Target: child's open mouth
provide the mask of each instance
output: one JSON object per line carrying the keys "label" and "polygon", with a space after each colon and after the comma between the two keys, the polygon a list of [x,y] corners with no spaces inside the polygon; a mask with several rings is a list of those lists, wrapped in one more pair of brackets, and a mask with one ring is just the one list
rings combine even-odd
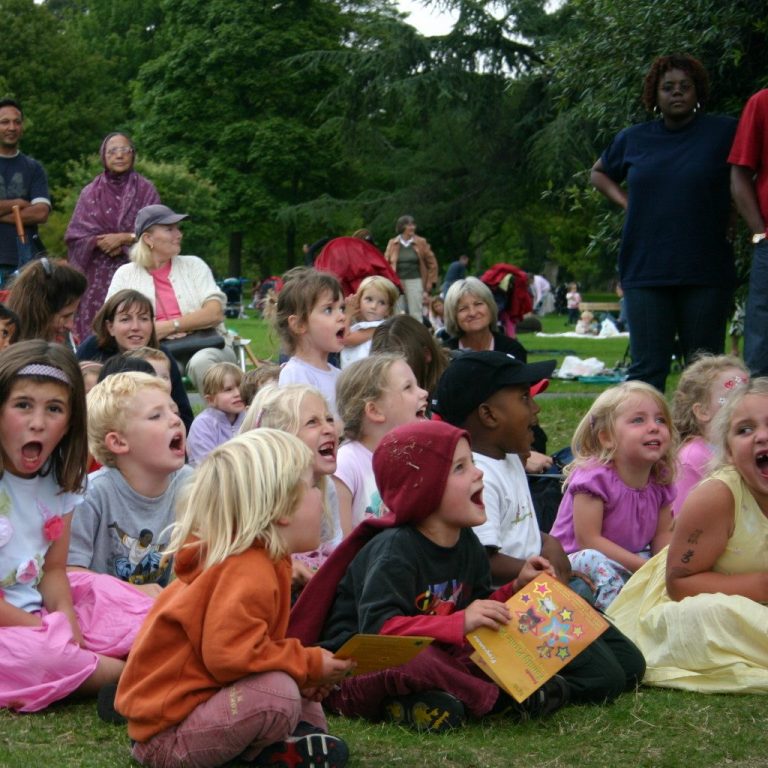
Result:
{"label": "child's open mouth", "polygon": [[763,477],[768,477],[768,453],[764,452],[757,454],[756,459],[755,459],[758,470]]}
{"label": "child's open mouth", "polygon": [[335,459],[336,455],[336,448],[335,441],[330,441],[319,446],[318,450],[318,454],[324,458]]}
{"label": "child's open mouth", "polygon": [[180,454],[184,454],[185,448],[183,435],[181,433],[177,433],[172,439],[169,444],[169,448],[175,453]]}
{"label": "child's open mouth", "polygon": [[483,489],[481,488],[473,494],[472,493],[471,499],[472,503],[484,509],[483,496]]}
{"label": "child's open mouth", "polygon": [[43,449],[42,443],[37,441],[32,441],[22,445],[21,452],[25,467],[35,467],[40,462]]}

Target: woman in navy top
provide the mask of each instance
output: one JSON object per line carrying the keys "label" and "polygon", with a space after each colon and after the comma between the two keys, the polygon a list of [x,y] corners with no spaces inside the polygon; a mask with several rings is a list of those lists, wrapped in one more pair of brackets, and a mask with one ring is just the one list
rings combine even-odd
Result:
{"label": "woman in navy top", "polygon": [[687,364],[698,350],[721,354],[735,281],[733,253],[727,235],[730,213],[729,170],[727,159],[737,122],[734,118],[702,114],[709,92],[708,76],[700,61],[685,54],[657,58],[646,75],[642,100],[647,109],[659,118],[621,130],[591,170],[591,182],[599,191],[626,211],[619,257],[619,274],[625,297],[632,361],[628,378],[643,380],[663,391],[676,341]]}

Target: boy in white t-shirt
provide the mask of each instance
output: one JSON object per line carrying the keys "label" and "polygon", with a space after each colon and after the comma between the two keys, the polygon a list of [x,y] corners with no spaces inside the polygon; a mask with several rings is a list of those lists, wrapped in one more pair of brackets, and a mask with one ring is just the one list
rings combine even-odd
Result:
{"label": "boy in white t-shirt", "polygon": [[466,353],[453,361],[438,382],[433,408],[445,421],[467,430],[471,437],[474,462],[485,472],[483,497],[487,521],[474,529],[489,554],[493,584],[504,584],[516,578],[526,559],[539,554],[548,560],[558,578],[567,585],[571,575],[570,564],[558,540],[540,531],[529,489],[523,463],[530,452],[533,428],[539,408],[532,398],[546,387],[555,365],[555,360],[526,364],[507,354],[489,351]]}

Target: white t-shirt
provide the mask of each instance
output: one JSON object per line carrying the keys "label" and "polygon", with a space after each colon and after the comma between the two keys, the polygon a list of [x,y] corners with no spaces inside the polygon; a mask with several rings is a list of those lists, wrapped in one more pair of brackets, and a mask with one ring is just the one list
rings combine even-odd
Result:
{"label": "white t-shirt", "polygon": [[52,474],[30,478],[16,477],[6,470],[0,482],[0,588],[6,601],[10,604],[28,612],[41,611],[42,599],[38,586],[44,574],[45,557],[51,544],[61,533],[61,522],[55,519],[71,513],[82,500],[82,495],[61,492]]}
{"label": "white t-shirt", "polygon": [[278,381],[278,386],[285,386],[291,384],[303,384],[311,386],[319,390],[326,400],[329,406],[331,414],[338,420],[338,412],[336,406],[336,381],[341,372],[339,368],[329,365],[327,370],[320,369],[293,356],[281,369]]}
{"label": "white t-shirt", "polygon": [[352,518],[353,526],[357,526],[366,516],[381,517],[381,499],[376,484],[372,466],[373,453],[361,443],[357,441],[351,441],[343,444],[339,449],[337,459],[337,469],[334,476],[348,488],[352,495]]}
{"label": "white t-shirt", "polygon": [[[370,354],[372,343],[372,339],[354,346],[345,347],[341,350],[340,357],[340,365],[342,370],[353,362],[367,358]],[[353,324],[350,328],[350,332],[369,329],[375,329],[385,321],[380,320],[378,321],[363,321]]]}
{"label": "white t-shirt", "polygon": [[484,546],[497,548],[502,554],[524,560],[531,556],[540,554],[542,545],[541,535],[522,462],[516,454],[509,454],[503,459],[497,460],[473,451],[474,462],[484,472],[484,484],[483,497],[487,521],[473,529]]}

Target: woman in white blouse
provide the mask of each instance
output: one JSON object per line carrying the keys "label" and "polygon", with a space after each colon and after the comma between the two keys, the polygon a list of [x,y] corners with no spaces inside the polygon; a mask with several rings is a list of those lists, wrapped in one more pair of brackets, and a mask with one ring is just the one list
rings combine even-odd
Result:
{"label": "woman in white blouse", "polygon": [[180,338],[191,332],[204,329],[216,329],[226,340],[224,349],[206,348],[195,353],[187,363],[186,372],[196,389],[200,391],[204,374],[214,364],[225,361],[234,363],[236,359],[223,324],[226,296],[218,287],[209,268],[201,258],[188,255],[180,255],[182,236],[178,223],[188,216],[176,213],[165,205],[152,205],[141,209],[137,214],[135,231],[136,241],[130,252],[130,262],[117,270],[108,289],[107,298],[122,289],[134,289],[147,296],[153,304],[155,315],[155,328],[158,341]]}

